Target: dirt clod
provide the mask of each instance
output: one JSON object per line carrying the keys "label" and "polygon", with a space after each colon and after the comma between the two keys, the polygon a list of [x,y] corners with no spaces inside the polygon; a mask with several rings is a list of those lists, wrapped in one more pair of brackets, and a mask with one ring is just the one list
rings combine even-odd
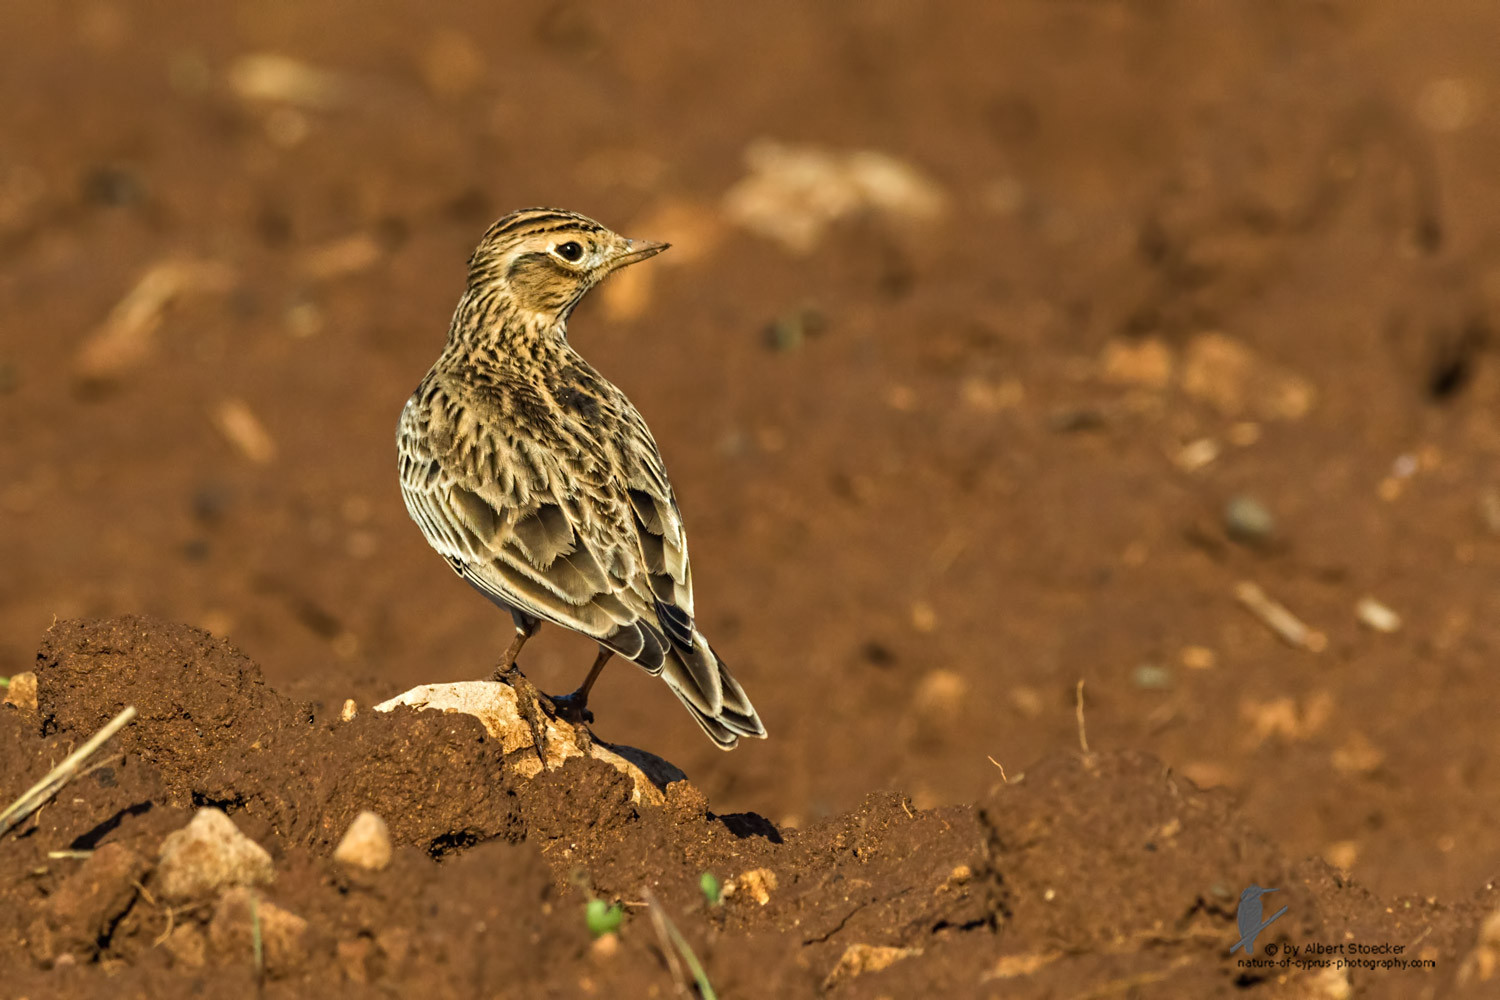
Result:
{"label": "dirt clod", "polygon": [[777,878],[774,872],[766,868],[757,868],[742,873],[735,881],[736,888],[743,891],[751,899],[761,906],[765,906],[770,900],[772,891],[777,887]]}
{"label": "dirt clod", "polygon": [[843,981],[854,978],[868,972],[878,972],[904,959],[921,954],[921,948],[904,948],[863,944],[853,944],[846,949],[837,964],[823,982],[823,989],[831,989]]}
{"label": "dirt clod", "polygon": [[185,923],[175,927],[168,935],[163,945],[174,961],[189,968],[197,968],[206,964],[208,943],[204,930],[196,924]]}
{"label": "dirt clod", "polygon": [[289,973],[304,965],[308,959],[308,924],[306,920],[259,896],[256,890],[243,886],[237,886],[227,890],[219,900],[209,925],[208,938],[216,960],[223,963],[254,962],[259,938],[260,959],[266,971],[273,975]]}
{"label": "dirt clod", "polygon": [[111,843],[98,848],[70,875],[65,878],[56,892],[47,899],[42,919],[47,927],[37,929],[47,936],[48,943],[42,950],[53,958],[66,952],[82,958],[91,958],[108,939],[116,923],[134,901],[139,890],[139,881],[148,869],[149,863],[130,848]]}

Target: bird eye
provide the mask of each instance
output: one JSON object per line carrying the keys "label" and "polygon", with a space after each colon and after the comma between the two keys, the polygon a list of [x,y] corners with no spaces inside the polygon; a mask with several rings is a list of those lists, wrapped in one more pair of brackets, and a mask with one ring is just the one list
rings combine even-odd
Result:
{"label": "bird eye", "polygon": [[555,252],[566,261],[573,262],[580,260],[584,252],[583,247],[577,241],[568,241],[556,247]]}

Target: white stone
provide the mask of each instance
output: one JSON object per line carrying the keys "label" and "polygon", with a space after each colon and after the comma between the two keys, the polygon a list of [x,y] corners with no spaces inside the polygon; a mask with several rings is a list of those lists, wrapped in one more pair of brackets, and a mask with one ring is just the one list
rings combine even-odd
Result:
{"label": "white stone", "polygon": [[187,826],[168,835],[162,842],[153,883],[158,894],[170,900],[187,900],[209,895],[226,886],[263,884],[274,880],[274,871],[270,854],[242,833],[228,816],[220,810],[206,808],[199,810]]}
{"label": "white stone", "polygon": [[[373,707],[376,712],[387,712],[404,705],[418,710],[466,713],[478,719],[491,737],[499,741],[511,767],[524,778],[539,775],[544,764],[535,751],[531,727],[519,711],[515,690],[503,682],[471,681],[419,686]],[[636,748],[603,744],[584,729],[581,740],[579,730],[564,720],[548,718],[544,722],[545,766],[548,770],[561,766],[567,759],[587,755],[607,763],[633,780],[632,801],[657,806],[665,803],[663,790],[668,783],[686,778],[682,771],[667,761]]]}
{"label": "white stone", "polygon": [[335,851],[333,857],[339,863],[371,871],[383,870],[389,865],[392,855],[392,843],[387,825],[383,819],[373,812],[367,810],[361,812],[350,825]]}

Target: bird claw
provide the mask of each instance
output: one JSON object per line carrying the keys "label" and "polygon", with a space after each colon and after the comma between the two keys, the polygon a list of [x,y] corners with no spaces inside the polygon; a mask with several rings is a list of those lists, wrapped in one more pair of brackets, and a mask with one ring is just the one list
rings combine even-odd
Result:
{"label": "bird claw", "polygon": [[518,712],[527,723],[533,738],[533,747],[544,768],[547,762],[547,748],[546,725],[547,717],[559,718],[552,699],[543,693],[523,675],[513,663],[509,668],[498,668],[492,679],[510,686],[516,695]]}
{"label": "bird claw", "polygon": [[594,714],[586,706],[586,698],[581,696],[578,691],[568,695],[552,697],[551,702],[555,717],[577,726],[594,723]]}
{"label": "bird claw", "polygon": [[594,721],[594,715],[587,707],[587,694],[581,690],[568,695],[553,697],[542,692],[523,675],[518,666],[496,668],[493,680],[509,685],[516,694],[518,712],[527,723],[531,731],[534,748],[543,767],[547,764],[547,749],[546,724],[549,719],[568,723],[574,728],[577,745],[586,755],[592,742],[592,734],[586,726]]}

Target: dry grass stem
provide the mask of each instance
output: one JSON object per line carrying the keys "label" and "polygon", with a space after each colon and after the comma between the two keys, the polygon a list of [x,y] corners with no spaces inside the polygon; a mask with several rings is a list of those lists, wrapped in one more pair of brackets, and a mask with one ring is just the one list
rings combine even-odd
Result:
{"label": "dry grass stem", "polygon": [[202,260],[168,260],[153,265],[80,347],[74,361],[75,376],[86,382],[108,382],[116,380],[145,361],[154,349],[153,337],[169,304],[187,291],[226,291],[233,282],[233,271],[222,263]]}
{"label": "dry grass stem", "polygon": [[686,997],[692,997],[682,970],[682,965],[686,964],[702,1000],[717,1000],[717,996],[701,964],[685,939],[667,916],[664,909],[648,888],[644,892],[653,926],[659,938],[679,995]]}
{"label": "dry grass stem", "polygon": [[1082,753],[1086,756],[1091,756],[1086,734],[1086,728],[1084,710],[1084,679],[1077,681],[1076,691],[1075,710],[1079,741]]}
{"label": "dry grass stem", "polygon": [[1284,606],[1267,595],[1259,585],[1249,581],[1243,581],[1236,585],[1234,592],[1237,601],[1279,638],[1292,647],[1317,653],[1327,648],[1327,637],[1321,632],[1309,627]]}
{"label": "dry grass stem", "polygon": [[8,832],[45,804],[79,773],[84,763],[127,724],[135,718],[137,712],[134,706],[128,706],[92,737],[55,767],[40,781],[16,800],[0,814],[0,837]]}

